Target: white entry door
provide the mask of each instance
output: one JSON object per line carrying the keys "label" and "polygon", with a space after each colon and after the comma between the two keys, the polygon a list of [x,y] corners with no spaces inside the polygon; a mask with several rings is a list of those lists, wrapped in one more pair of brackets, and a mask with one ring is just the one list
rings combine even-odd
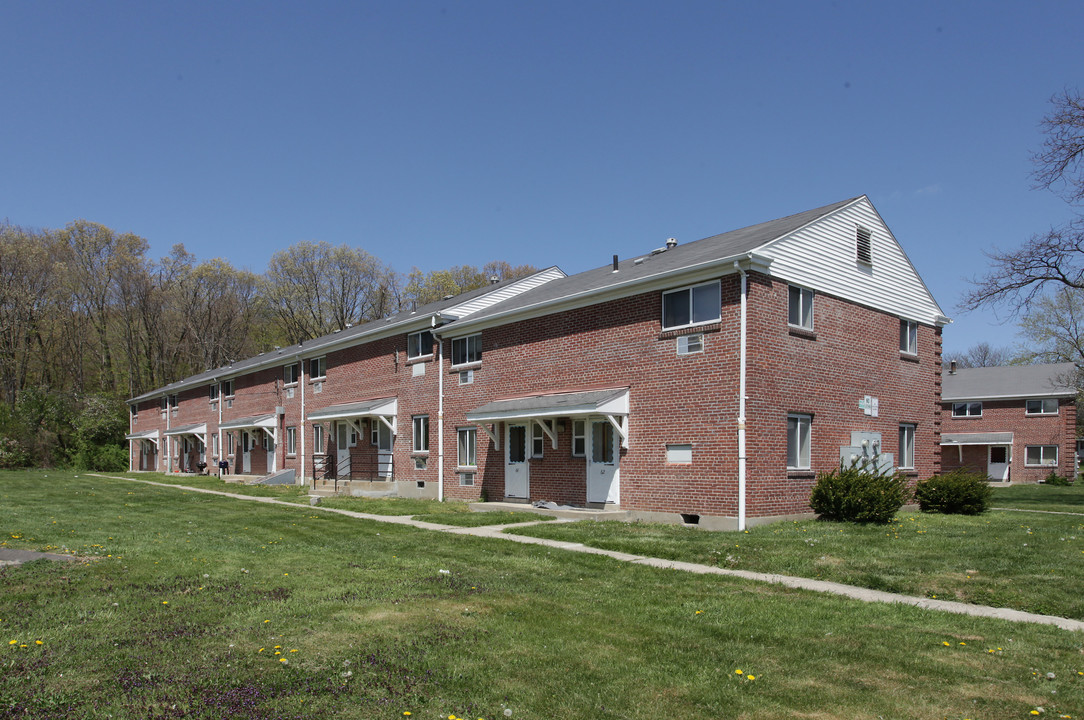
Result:
{"label": "white entry door", "polygon": [[529,499],[529,464],[527,460],[527,426],[507,424],[506,430],[505,497]]}
{"label": "white entry door", "polygon": [[350,456],[349,441],[351,434],[351,428],[347,422],[337,422],[336,455],[337,466],[336,471],[336,477],[340,479],[345,479],[350,477],[351,473],[351,463]]}
{"label": "white entry door", "polygon": [[277,471],[276,462],[276,445],[273,437],[268,431],[262,431],[263,439],[263,443],[266,450],[266,472],[271,473]]}
{"label": "white entry door", "polygon": [[988,452],[988,476],[991,481],[1003,482],[1009,479],[1010,446],[990,446]]}
{"label": "white entry door", "polygon": [[606,419],[589,421],[587,457],[587,501],[594,503],[619,503],[619,467],[620,453],[618,445],[618,436],[612,424]]}
{"label": "white entry door", "polygon": [[252,434],[247,431],[242,431],[242,474],[247,474],[251,473],[251,453],[253,442]]}
{"label": "white entry door", "polygon": [[387,479],[392,477],[393,463],[393,444],[394,436],[389,426],[379,418],[374,417],[372,422],[376,423],[377,431],[378,473],[379,477]]}

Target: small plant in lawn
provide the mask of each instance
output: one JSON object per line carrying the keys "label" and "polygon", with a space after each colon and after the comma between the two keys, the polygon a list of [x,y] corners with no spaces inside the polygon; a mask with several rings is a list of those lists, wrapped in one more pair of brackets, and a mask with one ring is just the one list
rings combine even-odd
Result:
{"label": "small plant in lawn", "polygon": [[876,468],[875,462],[853,462],[848,466],[842,466],[829,472],[819,473],[810,498],[810,506],[822,519],[851,522],[884,524],[890,522],[909,497],[905,478],[897,473]]}
{"label": "small plant in lawn", "polygon": [[1067,487],[1071,485],[1072,481],[1070,478],[1058,475],[1053,469],[1042,481],[1044,484],[1052,486]]}
{"label": "small plant in lawn", "polygon": [[986,511],[992,494],[992,490],[983,474],[961,468],[942,474],[933,476],[918,483],[915,490],[915,498],[922,512],[928,512],[950,514],[977,515]]}

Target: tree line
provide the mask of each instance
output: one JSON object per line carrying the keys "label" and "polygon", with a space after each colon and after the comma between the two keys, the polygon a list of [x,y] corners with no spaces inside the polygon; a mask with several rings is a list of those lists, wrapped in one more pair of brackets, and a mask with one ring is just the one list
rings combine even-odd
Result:
{"label": "tree line", "polygon": [[406,277],[361,248],[304,241],[273,254],[263,275],[239,268],[222,258],[199,260],[179,244],[163,259],[151,259],[146,239],[85,220],[77,220],[58,230],[24,228],[10,223],[0,224],[0,466],[72,464],[77,467],[126,468],[127,410],[125,400],[184,377],[258,354],[275,346],[294,344],[488,284],[493,277],[512,279],[535,272],[536,268],[496,261],[479,268],[469,266],[426,272],[414,268]]}

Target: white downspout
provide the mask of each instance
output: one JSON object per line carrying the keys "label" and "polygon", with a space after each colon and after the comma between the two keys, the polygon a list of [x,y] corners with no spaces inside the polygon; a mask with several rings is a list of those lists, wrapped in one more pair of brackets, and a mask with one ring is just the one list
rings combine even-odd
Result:
{"label": "white downspout", "polygon": [[438,464],[438,501],[443,501],[444,497],[444,451],[443,434],[444,412],[444,378],[445,372],[443,366],[443,336],[438,335],[438,426],[437,430]]}
{"label": "white downspout", "polygon": [[[133,453],[134,440],[128,440],[129,444],[129,454],[130,458],[129,463],[129,472],[134,472],[134,451]],[[129,435],[134,434],[134,421],[131,410],[133,405],[129,404]],[[142,451],[143,444],[141,439],[140,444],[140,450]],[[135,406],[138,413],[138,402]]]}
{"label": "white downspout", "polygon": [[[218,462],[224,461],[227,457],[225,443],[221,429],[223,411],[223,407],[225,403],[225,398],[222,392],[222,383],[216,377],[214,380],[218,385],[218,400],[217,404],[218,424],[216,430],[216,434],[218,438]],[[222,470],[218,469],[218,476],[222,478]]]}
{"label": "white downspout", "polygon": [[[296,359],[300,367],[300,371],[301,415],[299,423],[300,461],[300,484],[305,487],[307,484],[305,473],[306,463],[306,445],[305,443],[306,413],[305,403],[306,397],[305,389],[307,384],[305,372],[305,363],[298,354]],[[310,362],[310,376],[311,374],[311,359]]]}
{"label": "white downspout", "polygon": [[738,436],[738,530],[743,532],[746,528],[746,475],[747,471],[746,462],[746,374],[747,352],[747,305],[748,283],[747,273],[737,261],[734,266],[741,276],[740,313],[740,370],[739,393]]}

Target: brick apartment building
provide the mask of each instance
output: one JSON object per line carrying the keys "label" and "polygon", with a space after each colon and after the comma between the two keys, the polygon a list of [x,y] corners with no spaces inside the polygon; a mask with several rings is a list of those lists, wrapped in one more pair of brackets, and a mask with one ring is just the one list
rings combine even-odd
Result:
{"label": "brick apartment building", "polygon": [[1039,482],[1052,472],[1073,479],[1076,472],[1076,366],[1072,363],[955,369],[954,363],[945,371],[942,382],[943,432],[941,439],[943,468],[949,470],[964,467],[983,473],[996,482]]}
{"label": "brick apartment building", "polygon": [[227,460],[234,472],[259,475],[290,468],[304,484],[334,478],[351,493],[380,491],[445,498],[532,501],[622,509],[637,517],[730,528],[809,513],[809,492],[816,472],[838,466],[840,459],[871,450],[917,479],[939,470],[942,312],[868,198],[864,196],[687,244],[673,242],[571,277],[551,268],[197,375],[132,399],[132,469],[180,472]]}

